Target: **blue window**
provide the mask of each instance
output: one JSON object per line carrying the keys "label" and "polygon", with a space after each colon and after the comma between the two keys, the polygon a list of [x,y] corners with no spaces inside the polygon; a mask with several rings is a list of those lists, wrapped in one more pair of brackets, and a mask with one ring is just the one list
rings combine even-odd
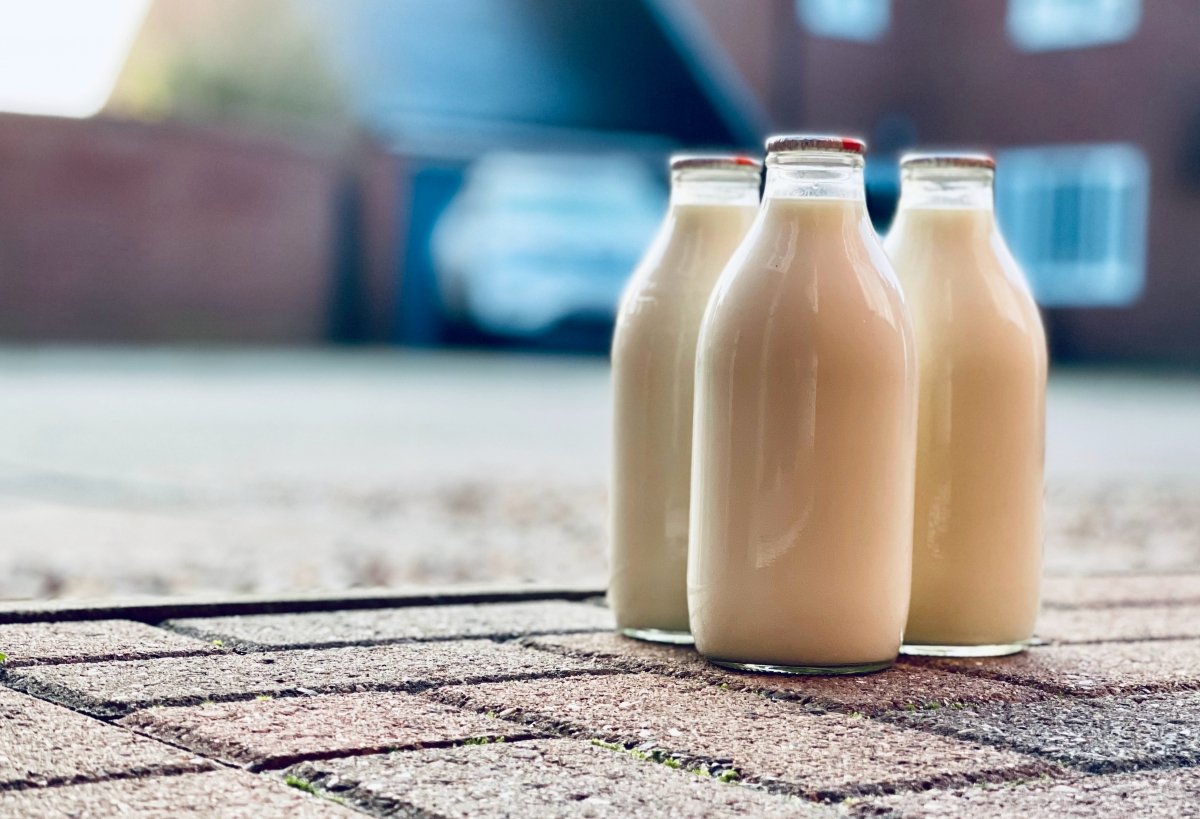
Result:
{"label": "blue window", "polygon": [[1144,283],[1149,177],[1148,163],[1139,149],[1127,143],[1014,149],[1001,152],[998,158],[996,204],[999,220],[1011,248],[1025,270],[1038,302],[1047,306],[1121,306],[1133,303],[1140,294]]}
{"label": "blue window", "polygon": [[814,35],[828,38],[868,42],[879,40],[889,27],[891,0],[796,0],[796,13],[803,25]]}
{"label": "blue window", "polygon": [[1116,43],[1130,38],[1137,31],[1141,15],[1141,0],[1008,0],[1007,27],[1010,37],[1019,48],[1029,51],[1036,51],[1081,48]]}

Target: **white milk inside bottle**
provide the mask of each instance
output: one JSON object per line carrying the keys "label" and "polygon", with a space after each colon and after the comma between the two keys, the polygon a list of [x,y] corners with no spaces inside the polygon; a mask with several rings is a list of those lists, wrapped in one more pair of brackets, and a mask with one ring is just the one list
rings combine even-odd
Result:
{"label": "white milk inside bottle", "polygon": [[761,163],[733,156],[689,156],[671,160],[672,190],[668,210],[661,228],[626,289],[618,315],[612,351],[614,403],[614,451],[611,492],[610,602],[620,629],[631,637],[671,642],[689,642],[686,577],[691,461],[694,360],[699,325],[715,280],[751,224],[758,209]]}
{"label": "white milk inside bottle", "polygon": [[912,312],[920,363],[920,387],[912,600],[905,636],[904,653],[961,656],[999,655],[1019,651],[1031,637],[1038,609],[1043,538],[1043,482],[1046,349],[1042,324],[1023,275],[998,230],[992,206],[993,161],[987,156],[923,155],[902,161],[902,192],[897,216],[886,242]]}
{"label": "white milk inside bottle", "polygon": [[697,649],[709,659],[731,667],[801,673],[856,673],[882,669],[895,661],[907,612],[910,581],[917,365],[910,321],[896,278],[867,216],[863,182],[863,143],[847,138],[777,137],[768,141],[766,190],[758,218],[719,280],[705,317],[698,348],[689,583],[690,622]]}

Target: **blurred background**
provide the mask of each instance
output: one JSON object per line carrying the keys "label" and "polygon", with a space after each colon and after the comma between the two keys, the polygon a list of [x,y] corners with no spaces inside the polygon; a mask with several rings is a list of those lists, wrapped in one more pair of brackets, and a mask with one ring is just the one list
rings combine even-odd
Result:
{"label": "blurred background", "polygon": [[996,210],[1044,310],[1051,352],[1047,559],[1051,572],[1200,568],[1200,3],[1172,0],[453,0],[0,0],[0,598],[303,590],[427,583],[537,581],[603,584],[608,433],[607,351],[617,297],[666,206],[665,157],[678,149],[758,150],[774,131],[844,131],[868,138],[868,202],[876,227],[886,231],[898,194],[897,156],[914,146],[986,148],[999,157]]}

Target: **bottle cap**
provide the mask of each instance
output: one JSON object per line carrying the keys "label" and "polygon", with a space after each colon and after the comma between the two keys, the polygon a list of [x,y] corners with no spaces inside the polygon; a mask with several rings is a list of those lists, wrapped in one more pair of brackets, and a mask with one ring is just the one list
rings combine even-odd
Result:
{"label": "bottle cap", "polygon": [[827,135],[776,135],[769,137],[766,141],[766,149],[768,153],[773,153],[797,151],[822,151],[848,153],[862,155],[866,153],[866,142],[859,138]]}
{"label": "bottle cap", "polygon": [[714,154],[710,155],[690,154],[680,154],[671,156],[669,169],[673,172],[683,170],[700,169],[740,170],[756,173],[761,172],[762,164],[759,160],[739,155]]}
{"label": "bottle cap", "polygon": [[964,168],[972,168],[994,170],[996,165],[995,161],[990,155],[979,153],[915,153],[905,155],[900,161],[900,168],[905,169]]}

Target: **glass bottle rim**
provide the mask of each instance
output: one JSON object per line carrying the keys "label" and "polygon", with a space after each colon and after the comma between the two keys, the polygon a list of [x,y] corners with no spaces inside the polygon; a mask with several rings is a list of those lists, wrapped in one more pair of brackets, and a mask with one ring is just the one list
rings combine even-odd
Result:
{"label": "glass bottle rim", "polygon": [[669,168],[672,173],[694,170],[718,170],[737,171],[757,175],[761,173],[762,161],[741,155],[731,154],[677,154],[670,157]]}
{"label": "glass bottle rim", "polygon": [[984,153],[911,153],[902,157],[899,164],[902,171],[920,171],[954,170],[994,172],[996,167],[994,157]]}
{"label": "glass bottle rim", "polygon": [[781,134],[768,137],[765,144],[768,155],[773,154],[797,152],[838,153],[862,156],[866,154],[866,142],[860,138],[835,135],[789,134]]}

